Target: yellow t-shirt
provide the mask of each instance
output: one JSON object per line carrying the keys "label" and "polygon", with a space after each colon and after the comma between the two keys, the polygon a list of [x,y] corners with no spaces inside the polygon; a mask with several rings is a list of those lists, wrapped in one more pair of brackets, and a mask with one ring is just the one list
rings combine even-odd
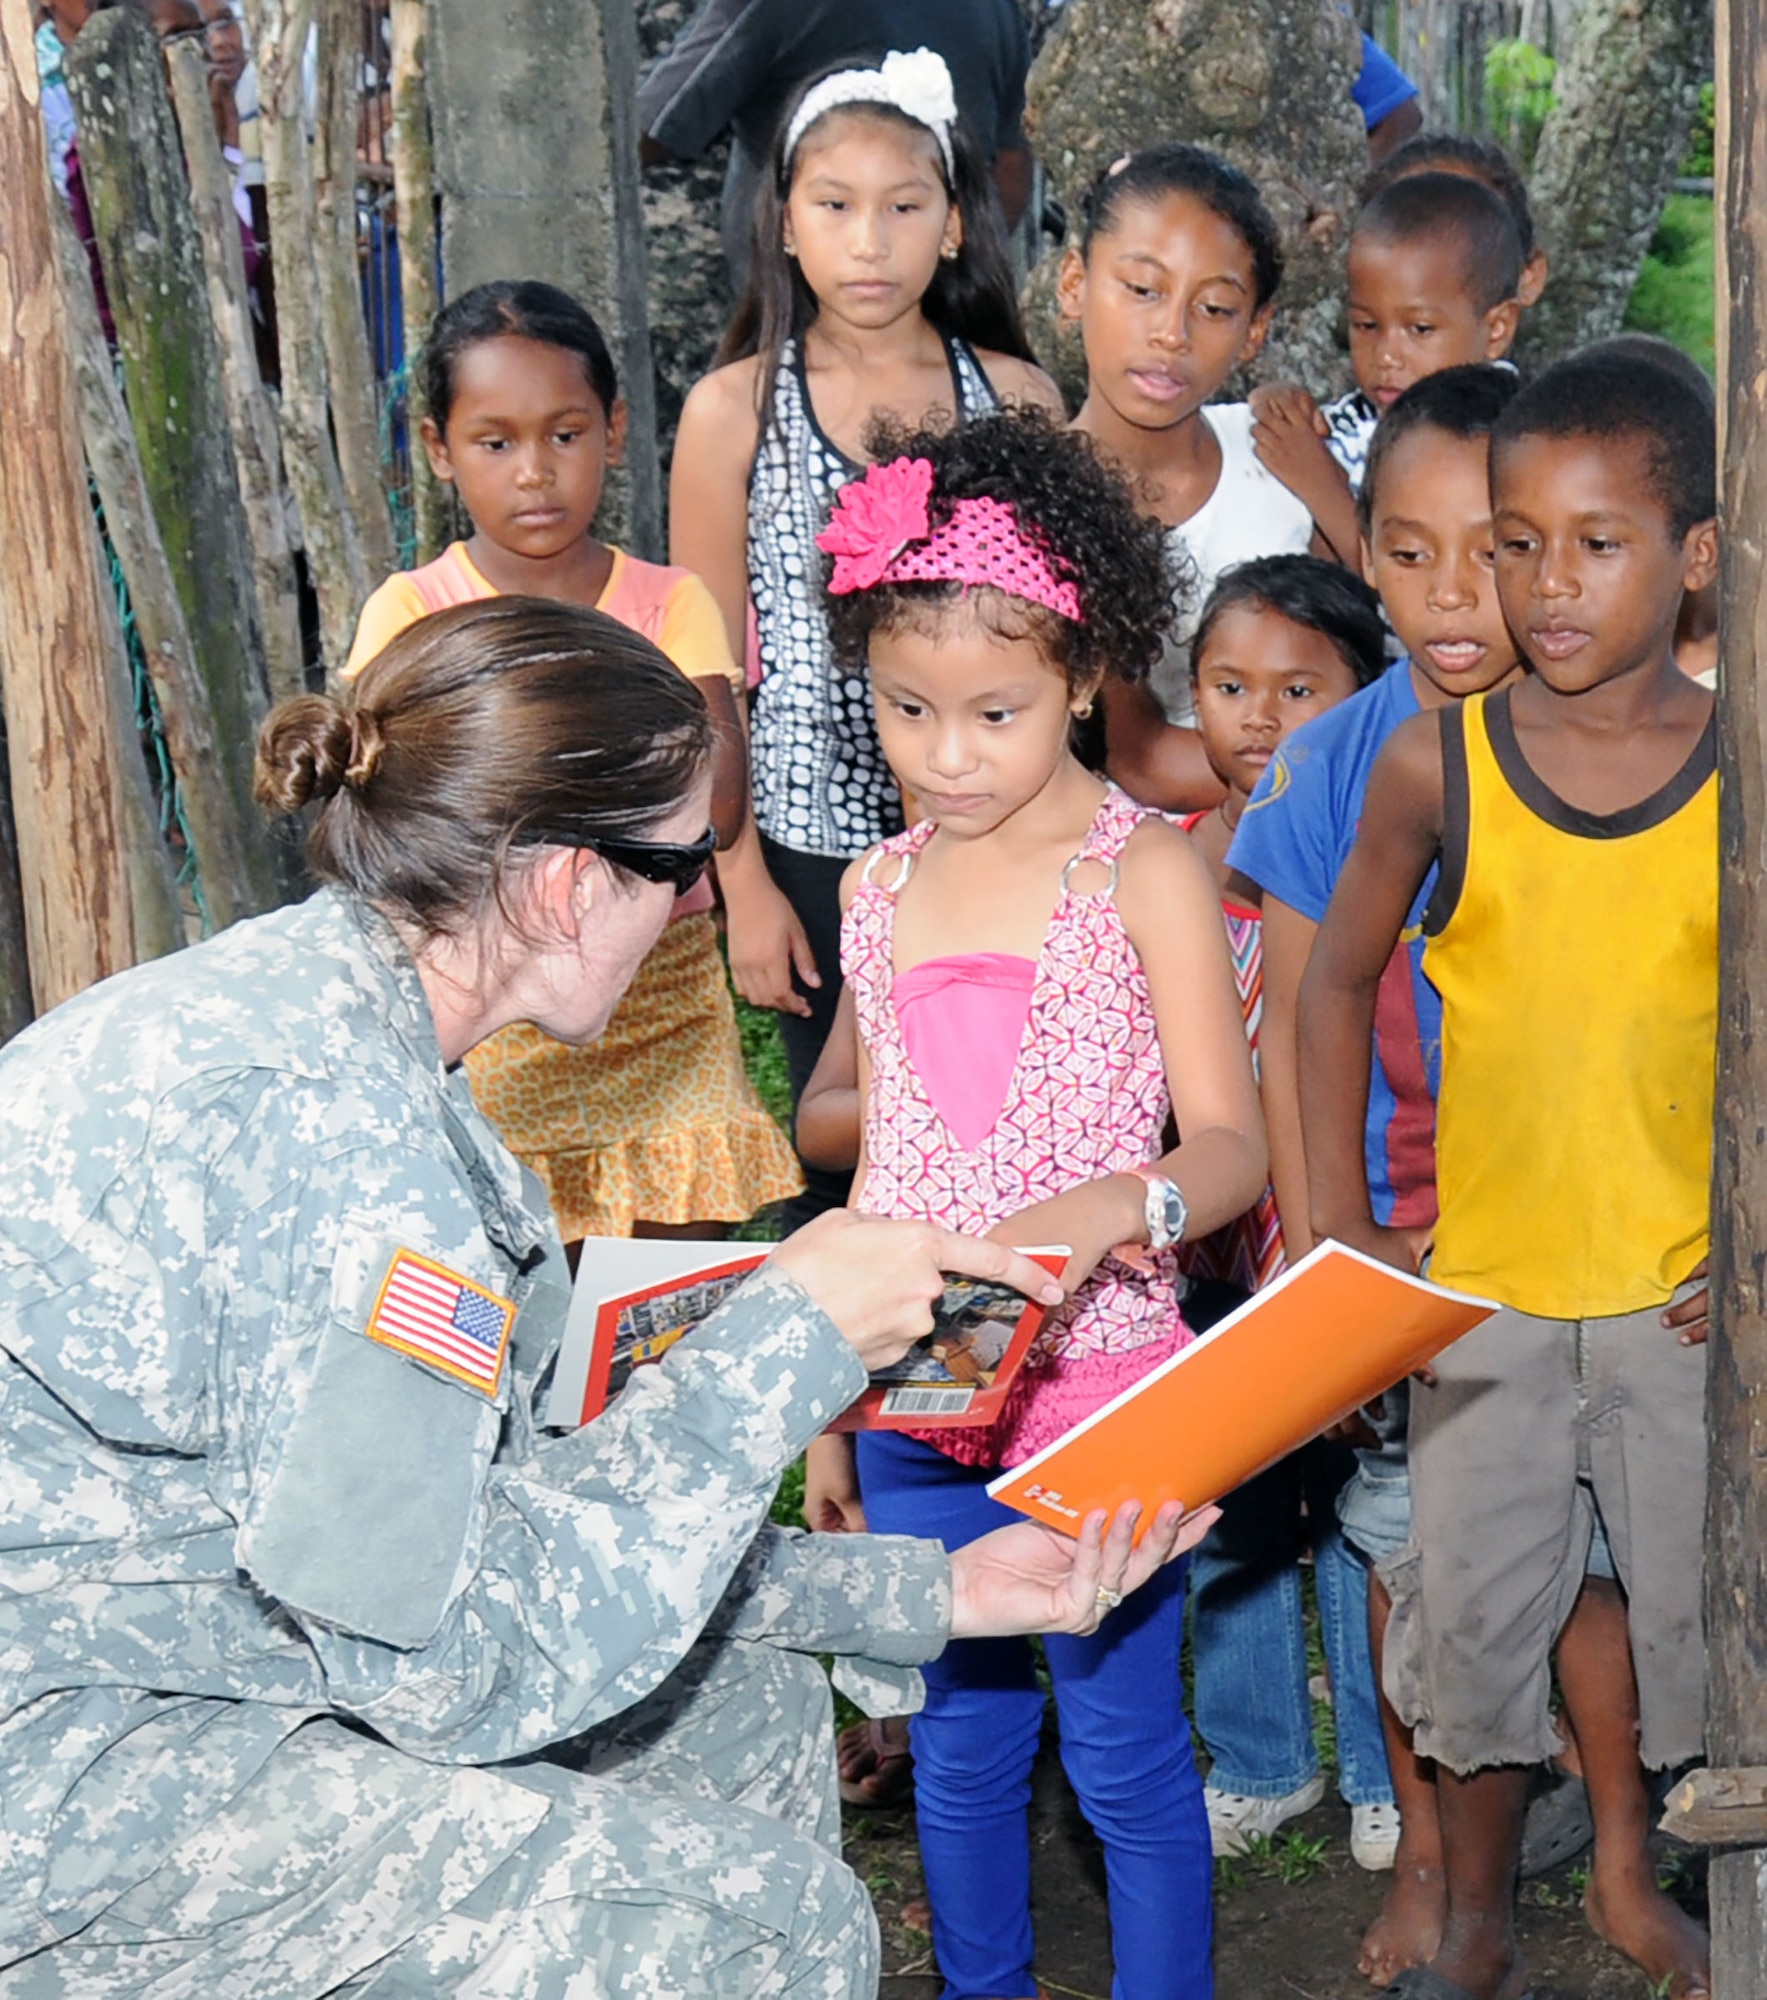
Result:
{"label": "yellow t-shirt", "polygon": [[[731,654],[721,614],[704,581],[687,569],[644,562],[615,547],[612,569],[596,608],[650,639],[688,678],[724,678],[740,689],[743,683],[742,671]],[[428,614],[459,604],[491,598],[499,594],[472,562],[464,543],[456,542],[431,564],[389,577],[366,600],[343,676],[353,679],[394,637]]]}
{"label": "yellow t-shirt", "polygon": [[1424,970],[1443,998],[1443,1058],[1436,1141],[1440,1211],[1431,1279],[1544,1318],[1572,1320],[1623,1314],[1663,1303],[1708,1250],[1717,1008],[1717,787],[1713,723],[1679,772],[1659,792],[1620,813],[1591,815],[1559,799],[1524,760],[1503,693],[1444,710],[1445,831],[1440,885],[1425,920]]}

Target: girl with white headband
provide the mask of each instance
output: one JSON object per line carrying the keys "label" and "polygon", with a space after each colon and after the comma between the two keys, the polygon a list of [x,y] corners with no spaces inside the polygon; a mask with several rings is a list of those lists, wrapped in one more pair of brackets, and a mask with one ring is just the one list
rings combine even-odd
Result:
{"label": "girl with white headband", "polygon": [[[749,282],[711,373],[692,390],[683,412],[671,477],[671,558],[705,578],[723,610],[735,650],[750,658],[754,820],[719,863],[735,983],[748,1001],[780,1010],[794,1098],[801,1094],[826,1038],[839,993],[838,889],[845,862],[902,826],[901,801],[881,753],[864,677],[836,670],[829,645],[814,538],[826,523],[836,490],[864,469],[866,436],[879,416],[949,426],[1013,400],[1061,412],[1058,391],[1029,358],[986,170],[958,118],[949,71],[935,52],[889,53],[877,67],[841,68],[809,83],[785,113],[757,204]],[[809,1213],[844,1199],[844,1176],[810,1173]]]}

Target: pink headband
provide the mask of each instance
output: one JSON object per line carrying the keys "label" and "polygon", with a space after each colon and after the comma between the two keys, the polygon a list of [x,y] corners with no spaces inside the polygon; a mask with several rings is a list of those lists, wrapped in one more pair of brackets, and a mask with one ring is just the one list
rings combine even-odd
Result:
{"label": "pink headband", "polygon": [[835,596],[906,580],[949,581],[992,587],[1080,623],[1084,617],[1075,584],[1057,578],[1043,550],[1023,533],[1011,505],[986,497],[959,499],[953,505],[950,519],[935,532],[928,516],[934,469],[928,460],[915,458],[873,464],[862,478],[849,483],[839,492],[828,527],[816,539],[818,548],[835,558],[829,589]]}

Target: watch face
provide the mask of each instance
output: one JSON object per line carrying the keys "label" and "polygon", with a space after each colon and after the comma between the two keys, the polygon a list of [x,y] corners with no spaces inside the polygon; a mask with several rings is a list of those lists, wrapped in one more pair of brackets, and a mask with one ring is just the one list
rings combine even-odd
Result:
{"label": "watch face", "polygon": [[1163,1205],[1166,1231],[1170,1240],[1177,1241],[1183,1234],[1187,1220],[1187,1209],[1182,1195],[1175,1185],[1168,1184],[1163,1193]]}

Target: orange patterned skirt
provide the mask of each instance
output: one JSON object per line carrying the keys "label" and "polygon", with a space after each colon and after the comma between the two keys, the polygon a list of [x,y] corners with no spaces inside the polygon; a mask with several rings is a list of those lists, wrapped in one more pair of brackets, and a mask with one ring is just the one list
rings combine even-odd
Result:
{"label": "orange patterned skirt", "polygon": [[636,1220],[660,1224],[745,1220],[766,1204],[788,1199],[804,1185],[787,1138],[761,1103],[744,1071],[736,1022],[712,917],[696,913],[672,922],[643,963],[600,1040],[581,1048],[558,1043],[528,1023],[514,1024],[472,1050],[465,1060],[475,1098],[513,1153],[545,1182],[563,1239],[629,1234]]}

